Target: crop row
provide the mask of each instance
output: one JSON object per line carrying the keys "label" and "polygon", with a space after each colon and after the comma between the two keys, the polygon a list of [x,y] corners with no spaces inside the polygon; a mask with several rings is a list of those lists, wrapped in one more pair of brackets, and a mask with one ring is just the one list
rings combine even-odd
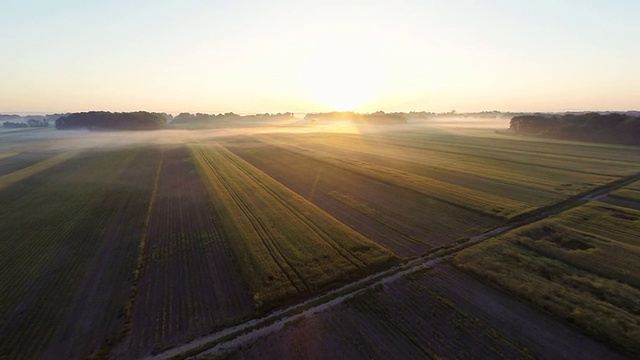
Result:
{"label": "crop row", "polygon": [[351,157],[347,154],[336,154],[330,151],[314,149],[301,145],[296,145],[269,138],[262,138],[274,145],[322,161],[377,180],[412,190],[430,197],[468,209],[494,216],[508,218],[533,208],[531,204],[495,195],[491,193],[471,189],[444,181],[438,180],[380,164],[358,160]]}
{"label": "crop row", "polygon": [[394,258],[390,252],[362,236],[236,156],[219,144],[191,146],[192,155],[210,187],[211,200],[219,210],[239,263],[239,267],[252,292],[254,300],[258,306],[269,307],[302,294],[314,293],[344,282],[386,265]]}
{"label": "crop row", "polygon": [[139,267],[139,279],[136,283],[131,318],[131,329],[126,346],[121,354],[126,357],[139,356],[207,334],[219,328],[233,324],[251,315],[254,309],[248,290],[235,265],[229,242],[219,218],[210,202],[207,192],[184,147],[165,149],[155,183],[154,195],[149,210]]}
{"label": "crop row", "polygon": [[[265,141],[276,142],[317,158],[333,159],[334,163],[358,169],[360,163],[378,166],[380,175],[384,175],[384,168],[392,176],[409,181],[416,181],[406,174],[433,180],[433,184],[420,180],[426,186],[441,186],[442,182],[454,189],[462,189],[460,195],[470,191],[506,199],[502,215],[509,217],[533,208],[550,204],[640,170],[637,162],[631,161],[586,158],[588,147],[582,156],[538,153],[539,144],[522,141],[518,142],[508,141],[506,146],[500,139],[487,139],[472,147],[467,142],[482,141],[475,138],[444,136],[423,139],[417,144],[412,143],[410,134],[378,135],[359,135],[343,134],[329,137],[309,135],[300,138],[264,136]],[[470,195],[468,204],[476,209],[493,213],[501,207],[492,205],[491,196],[484,195],[485,206],[476,202]],[[442,199],[449,198],[459,204],[466,202],[464,198],[460,199],[435,192]],[[521,143],[528,144],[529,155],[523,154],[524,150],[513,150],[508,147],[521,148]],[[402,141],[405,135],[408,141]]]}
{"label": "crop row", "polygon": [[239,137],[225,141],[226,146],[235,154],[298,194],[304,197],[336,218],[369,238],[390,249],[400,256],[415,256],[437,247],[480,233],[499,225],[504,220],[438,200],[417,192],[350,171],[344,168],[337,166],[265,143],[249,137]]}
{"label": "crop row", "polygon": [[[441,168],[485,176],[483,171],[475,171],[481,166],[486,170],[508,170],[520,173],[521,180],[534,181],[526,173],[545,171],[557,176],[577,176],[573,172],[589,175],[622,176],[631,174],[640,169],[633,159],[625,160],[616,160],[617,157],[601,159],[590,157],[594,150],[586,147],[582,155],[571,155],[563,154],[561,148],[559,153],[540,152],[541,144],[522,141],[507,141],[497,138],[464,137],[460,136],[443,135],[433,138],[422,139],[418,142],[412,142],[411,134],[380,135],[373,138],[369,136],[357,136],[347,134],[337,137],[310,137],[313,143],[383,156],[387,156],[394,159],[416,162],[428,167]],[[550,179],[540,184],[551,185]]]}
{"label": "crop row", "polygon": [[[583,143],[536,138],[532,139],[510,136],[497,135],[471,136],[447,134],[440,132],[413,131],[415,132],[398,132],[387,134],[380,141],[387,140],[391,142],[405,146],[440,149],[452,152],[472,153],[482,156],[512,159],[524,159],[528,162],[545,159],[567,160],[567,163],[584,161],[588,164],[602,163],[611,165],[620,168],[628,167],[629,165],[637,167],[640,156],[637,152],[631,151],[629,147],[609,144]],[[584,167],[578,167],[578,170],[584,170]]]}

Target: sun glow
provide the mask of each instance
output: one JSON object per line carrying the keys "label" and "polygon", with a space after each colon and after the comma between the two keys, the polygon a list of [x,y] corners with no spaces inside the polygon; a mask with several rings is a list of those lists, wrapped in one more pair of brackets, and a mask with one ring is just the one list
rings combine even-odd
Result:
{"label": "sun glow", "polygon": [[311,99],[323,106],[335,111],[354,111],[372,103],[381,95],[386,71],[384,56],[372,46],[353,40],[333,40],[317,44],[308,52],[300,74],[300,80],[305,91]]}

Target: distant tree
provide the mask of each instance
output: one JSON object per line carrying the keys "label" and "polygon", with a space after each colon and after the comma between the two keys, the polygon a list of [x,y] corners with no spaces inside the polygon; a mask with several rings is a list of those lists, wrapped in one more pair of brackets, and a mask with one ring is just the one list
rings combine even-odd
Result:
{"label": "distant tree", "polygon": [[26,123],[22,122],[10,122],[8,121],[3,123],[3,127],[8,128],[27,128],[30,126]]}
{"label": "distant tree", "polygon": [[46,118],[40,119],[36,119],[32,118],[28,120],[27,121],[27,125],[28,123],[29,127],[48,127],[49,125],[48,121]]}
{"label": "distant tree", "polygon": [[162,114],[145,112],[115,113],[100,111],[76,113],[61,117],[56,120],[55,125],[57,129],[71,129],[78,128],[101,129],[126,130],[156,130],[165,127],[167,120]]}
{"label": "distant tree", "polygon": [[574,114],[556,115],[522,115],[513,117],[510,123],[510,129],[516,134],[545,137],[559,139],[582,141],[612,143],[631,145],[640,145],[640,117],[636,117],[625,114],[615,113],[604,114],[596,113],[588,113],[579,115]]}

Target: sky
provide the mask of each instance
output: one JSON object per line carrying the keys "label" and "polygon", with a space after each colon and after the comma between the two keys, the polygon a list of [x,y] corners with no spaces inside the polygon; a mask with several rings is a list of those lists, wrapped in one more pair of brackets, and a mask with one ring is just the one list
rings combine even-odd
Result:
{"label": "sky", "polygon": [[91,0],[0,0],[0,113],[44,113],[94,110],[221,113],[307,112],[336,110],[375,111],[449,111],[468,112],[488,110],[514,111],[640,110],[640,1],[604,0],[477,1],[467,0],[319,1],[305,0],[235,1]]}

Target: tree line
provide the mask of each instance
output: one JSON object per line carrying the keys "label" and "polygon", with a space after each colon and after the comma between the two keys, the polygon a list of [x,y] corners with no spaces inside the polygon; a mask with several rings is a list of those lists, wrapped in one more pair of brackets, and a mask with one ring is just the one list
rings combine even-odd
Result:
{"label": "tree line", "polygon": [[347,112],[310,113],[304,117],[312,122],[337,121],[350,121],[354,123],[367,124],[403,124],[407,123],[407,113],[386,113],[382,111],[364,114],[347,111]]}
{"label": "tree line", "polygon": [[523,115],[513,117],[510,122],[510,130],[518,135],[537,136],[556,139],[592,142],[597,142],[630,145],[640,145],[640,117],[617,113],[602,114],[598,113],[588,113],[580,115],[573,114],[555,115]]}
{"label": "tree line", "polygon": [[192,114],[187,112],[183,112],[173,118],[172,124],[182,124],[201,123],[205,123],[220,120],[236,120],[240,119],[249,120],[279,120],[292,119],[295,117],[293,113],[288,112],[271,114],[269,113],[250,115],[239,115],[232,112],[214,114],[198,113]]}
{"label": "tree line", "polygon": [[100,111],[93,111],[89,112],[75,113],[58,118],[55,123],[56,129],[75,129],[79,128],[100,129],[125,130],[155,130],[164,128],[167,122],[167,118],[164,114],[145,112],[145,111],[124,113]]}

